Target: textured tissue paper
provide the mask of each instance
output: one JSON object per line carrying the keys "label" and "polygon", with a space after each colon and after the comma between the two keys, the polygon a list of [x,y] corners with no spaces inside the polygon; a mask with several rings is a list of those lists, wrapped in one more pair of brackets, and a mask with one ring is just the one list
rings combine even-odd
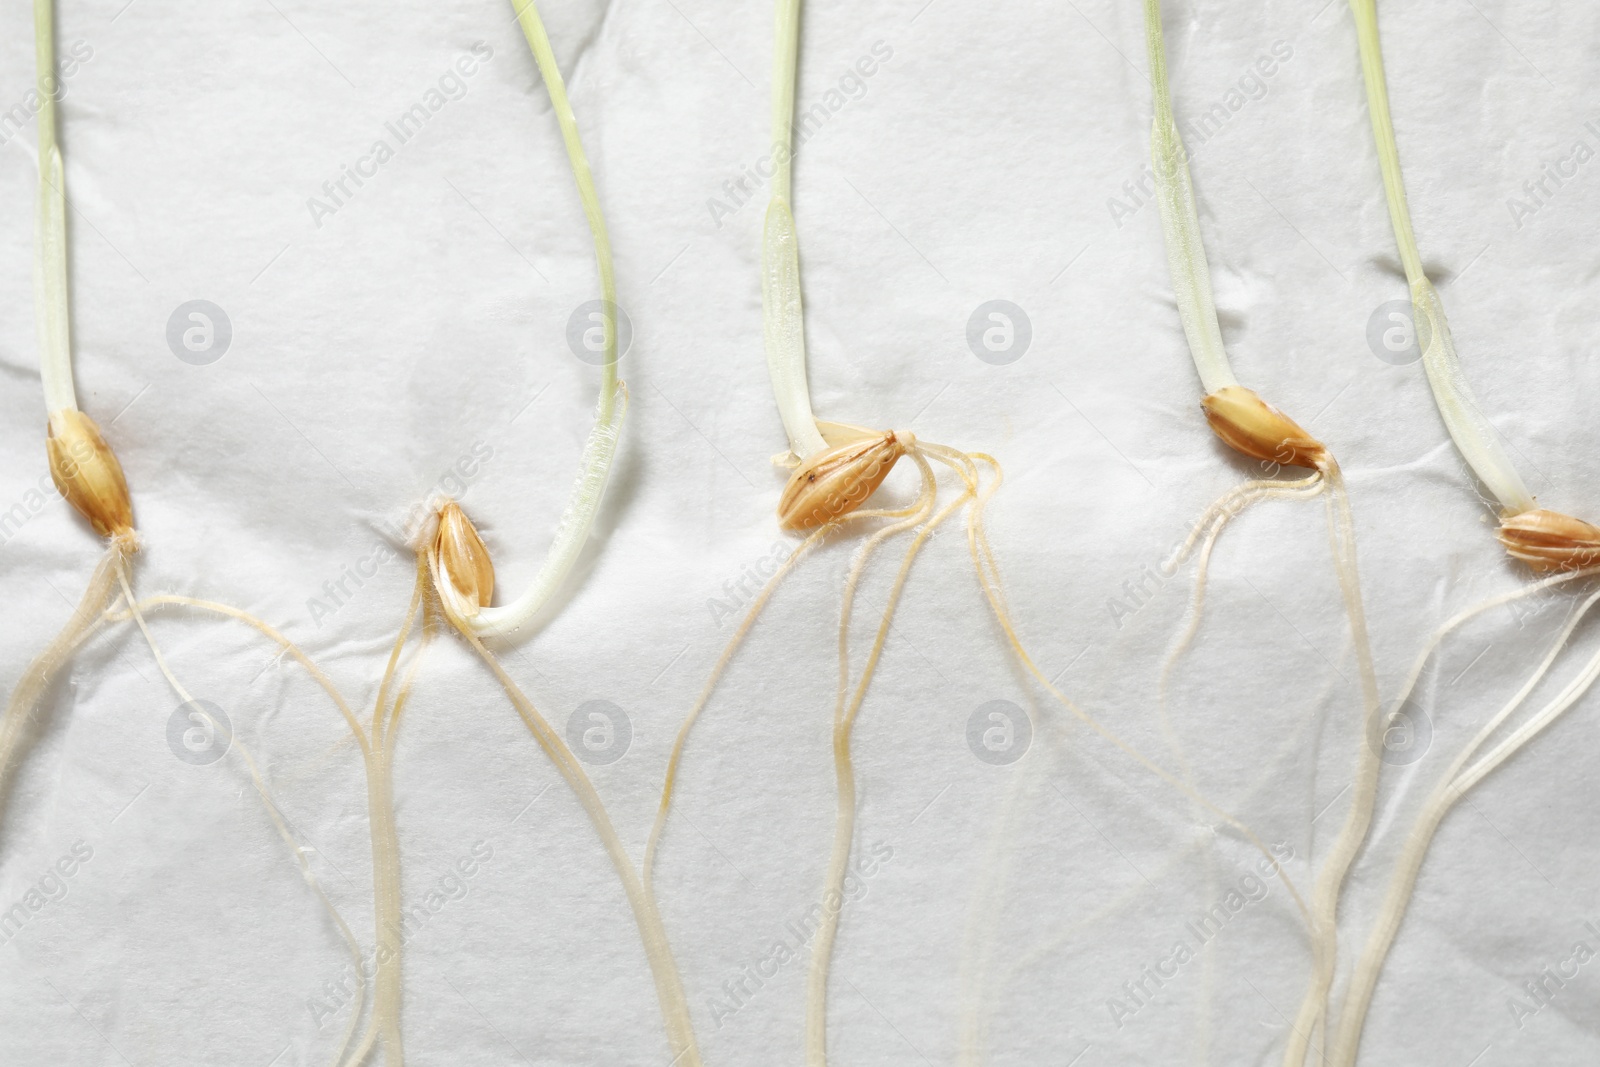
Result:
{"label": "textured tissue paper", "polygon": [[[365,716],[412,593],[408,526],[428,499],[459,498],[492,551],[502,598],[531,580],[558,524],[592,415],[599,371],[568,343],[598,291],[592,247],[547,94],[507,3],[59,2],[57,55],[74,59],[59,112],[68,186],[76,383],[125,466],[141,536],[139,591],[194,596],[254,611],[300,644]],[[1361,730],[1358,675],[1320,502],[1270,501],[1237,518],[1216,547],[1199,635],[1173,671],[1163,728],[1158,675],[1185,626],[1195,571],[1162,566],[1209,502],[1261,472],[1211,436],[1175,306],[1148,169],[1150,103],[1140,3],[810,2],[803,13],[794,208],[802,250],[812,395],[819,415],[996,455],[1007,475],[986,514],[1015,624],[1044,674],[1120,736],[1250,825],[1306,894],[1342,819]],[[1076,721],[1018,668],[981,594],[958,518],[916,560],[853,737],[860,809],[828,1000],[831,1056],[840,1064],[956,1063],[970,1043],[992,1064],[1277,1063],[1310,969],[1308,941],[1289,895],[1245,838]],[[0,1063],[322,1065],[333,1058],[356,998],[348,953],[269,818],[237,749],[248,747],[332,904],[372,951],[372,867],[361,756],[337,708],[292,660],[238,622],[164,609],[150,625],[182,684],[226,717],[234,744],[206,739],[128,624],[90,640],[45,696],[0,816]],[[799,542],[775,523],[783,439],[762,355],[760,236],[770,177],[772,5],[688,0],[548,0],[543,7],[600,190],[632,338],[620,368],[633,398],[608,496],[577,572],[536,630],[501,650],[506,668],[559,732],[599,730],[613,753],[586,765],[630,853],[642,854],[675,731],[761,585]],[[1381,692],[1396,692],[1431,632],[1456,612],[1528,582],[1493,540],[1494,517],[1440,423],[1414,352],[1346,3],[1168,0],[1166,46],[1225,337],[1239,377],[1330,445],[1346,472]],[[1418,236],[1478,400],[1544,506],[1600,516],[1595,226],[1600,203],[1600,12],[1579,3],[1381,4],[1394,115]],[[415,1064],[662,1064],[671,1059],[632,912],[586,815],[472,650],[443,633],[428,652],[400,726],[394,785],[407,910],[403,1031]],[[805,560],[774,597],[695,727],[655,883],[707,1064],[794,1063],[803,1059],[806,970],[835,817],[831,726],[841,588],[857,541],[841,537]],[[1596,697],[1592,695],[1459,804],[1442,825],[1374,999],[1363,1064],[1577,1064],[1600,1051]],[[0,4],[0,578],[0,686],[7,690],[69,615],[102,549],[48,484],[31,292],[37,170],[31,6]],[[1341,963],[1364,944],[1401,841],[1442,768],[1522,681],[1576,600],[1563,592],[1492,611],[1453,634],[1422,675],[1341,912]],[[860,664],[902,553],[891,542],[861,584],[852,646]],[[1595,646],[1587,625],[1555,669],[1563,684]],[[905,504],[917,487],[908,465],[881,492]]]}

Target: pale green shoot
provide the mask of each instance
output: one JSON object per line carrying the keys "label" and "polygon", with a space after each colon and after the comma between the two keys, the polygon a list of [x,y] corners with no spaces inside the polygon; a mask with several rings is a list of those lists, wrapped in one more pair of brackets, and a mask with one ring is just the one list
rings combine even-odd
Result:
{"label": "pale green shoot", "polygon": [[468,621],[473,632],[482,637],[507,637],[531,623],[562,587],[582,552],[604,496],[627,406],[626,388],[617,376],[617,308],[613,261],[609,239],[595,184],[580,138],[575,117],[545,28],[533,1],[512,0],[516,16],[544,80],[561,133],[595,248],[603,306],[605,348],[600,388],[594,423],[581,458],[578,475],[547,556],[529,587],[509,604],[486,607]]}
{"label": "pale green shoot", "polygon": [[1450,329],[1438,293],[1424,272],[1410,216],[1391,116],[1374,0],[1350,0],[1356,25],[1371,122],[1393,229],[1409,286],[1419,340],[1425,343],[1423,363],[1439,412],[1461,455],[1509,515],[1534,509],[1535,502],[1502,446],[1497,433],[1476,402],[1460,366]]}

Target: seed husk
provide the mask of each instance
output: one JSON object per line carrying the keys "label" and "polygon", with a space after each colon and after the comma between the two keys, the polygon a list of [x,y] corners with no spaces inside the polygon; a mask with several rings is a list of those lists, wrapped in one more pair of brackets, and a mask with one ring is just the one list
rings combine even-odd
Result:
{"label": "seed husk", "polygon": [[897,461],[916,441],[912,434],[886,431],[880,435],[850,442],[816,453],[797,467],[783,490],[778,507],[779,524],[786,529],[812,528],[834,521],[858,507],[877,489]]}
{"label": "seed husk", "polygon": [[121,538],[134,534],[131,501],[121,466],[93,419],[75,408],[64,408],[49,414],[47,448],[51,477],[58,490],[101,536]]}
{"label": "seed husk", "polygon": [[1503,518],[1497,536],[1510,555],[1526,563],[1536,571],[1547,571],[1578,568],[1600,562],[1600,527],[1564,514],[1546,509],[1536,508]]}
{"label": "seed husk", "polygon": [[1321,470],[1328,460],[1325,447],[1284,413],[1263,400],[1253,391],[1245,387],[1235,385],[1221,388],[1205,396],[1200,404],[1213,432],[1232,448],[1256,459],[1285,465]]}
{"label": "seed husk", "polygon": [[450,500],[440,509],[438,527],[431,550],[433,568],[440,597],[448,613],[462,619],[471,618],[491,603],[494,583],[494,570],[487,548],[471,522],[456,502]]}

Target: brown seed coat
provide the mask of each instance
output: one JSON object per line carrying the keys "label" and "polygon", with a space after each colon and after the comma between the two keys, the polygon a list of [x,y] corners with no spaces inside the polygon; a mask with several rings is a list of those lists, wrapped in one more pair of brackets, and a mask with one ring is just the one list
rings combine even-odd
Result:
{"label": "brown seed coat", "polygon": [[1232,448],[1256,459],[1291,466],[1319,469],[1327,462],[1328,455],[1324,446],[1285,414],[1263,400],[1253,390],[1240,386],[1227,386],[1205,396],[1201,402],[1203,411],[1213,431]]}
{"label": "brown seed coat", "polygon": [[1587,522],[1547,509],[1537,508],[1516,515],[1503,517],[1497,536],[1510,555],[1538,571],[1574,569],[1600,562],[1600,528]]}
{"label": "brown seed coat", "polygon": [[131,501],[121,466],[93,419],[77,409],[60,409],[49,416],[47,451],[51,476],[59,492],[102,536],[121,538],[133,535]]}
{"label": "brown seed coat", "polygon": [[780,497],[778,512],[779,524],[786,529],[804,529],[820,526],[839,518],[860,506],[879,486],[897,461],[915,441],[910,434],[899,436],[892,430],[880,435],[853,441],[824,450],[803,461],[793,472]]}
{"label": "brown seed coat", "polygon": [[494,571],[488,551],[477,531],[458,504],[451,500],[440,509],[438,527],[431,550],[433,571],[437,578],[439,595],[448,613],[463,619],[471,618],[491,603],[494,583]]}

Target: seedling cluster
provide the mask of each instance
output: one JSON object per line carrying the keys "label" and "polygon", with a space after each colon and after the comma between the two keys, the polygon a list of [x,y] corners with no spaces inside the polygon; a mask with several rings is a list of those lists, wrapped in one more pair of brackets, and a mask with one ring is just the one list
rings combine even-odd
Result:
{"label": "seedling cluster", "polygon": [[[1027,623],[1012,613],[986,520],[986,507],[1004,480],[999,461],[987,452],[936,443],[906,427],[872,428],[818,418],[813,411],[806,348],[799,228],[793,206],[801,0],[777,0],[771,82],[770,198],[762,221],[758,278],[763,307],[762,345],[788,449],[775,458],[785,483],[774,493],[774,526],[784,541],[736,581],[739,596],[721,611],[738,624],[683,718],[662,772],[659,802],[642,853],[636,860],[584,765],[498,656],[527,638],[568,586],[600,514],[620,442],[629,398],[618,375],[618,323],[607,313],[594,420],[547,555],[526,588],[506,598],[489,549],[464,508],[446,493],[418,507],[413,587],[368,713],[360,716],[327,674],[278,627],[243,609],[193,596],[139,593],[134,497],[110,440],[79,403],[73,375],[65,173],[57,134],[54,0],[34,0],[39,103],[35,296],[46,461],[54,485],[106,545],[64,626],[10,684],[0,730],[0,802],[27,745],[28,725],[87,643],[125,622],[136,629],[173,694],[201,709],[162,651],[151,618],[172,609],[244,624],[316,682],[362,755],[374,910],[369,946],[344,919],[319,882],[255,755],[234,733],[231,748],[298,869],[355,965],[349,1015],[330,1063],[404,1064],[403,909],[396,739],[432,644],[444,635],[459,639],[481,662],[582,809],[630,905],[674,1064],[701,1065],[696,1020],[659,901],[655,877],[695,726],[709,709],[722,679],[786,579],[826,544],[854,540],[839,592],[835,663],[814,665],[836,676],[832,709],[815,717],[833,755],[832,835],[819,900],[843,900],[850,871],[861,862],[857,826],[860,786],[853,745],[892,624],[921,549],[948,522],[960,515],[978,591],[990,615],[971,640],[995,638],[1026,683],[1138,766],[1141,781],[1169,789],[1186,803],[1192,828],[1227,830],[1261,853],[1243,897],[1264,900],[1270,877],[1286,888],[1308,956],[1303,995],[1281,1033],[1283,1065],[1355,1067],[1369,1011],[1431,846],[1454,805],[1564,716],[1600,678],[1600,652],[1526,709],[1599,599],[1600,527],[1538,505],[1469,388],[1437,288],[1427,278],[1413,231],[1391,116],[1374,0],[1350,0],[1383,192],[1421,335],[1422,363],[1446,432],[1484,489],[1499,503],[1498,541],[1536,577],[1522,587],[1454,614],[1424,642],[1392,705],[1384,705],[1369,632],[1348,489],[1330,444],[1239,381],[1226,351],[1191,173],[1191,161],[1174,113],[1160,0],[1142,0],[1151,89],[1150,167],[1134,203],[1157,202],[1176,310],[1200,385],[1199,413],[1216,438],[1269,473],[1232,488],[1204,509],[1161,568],[1168,580],[1195,562],[1187,620],[1164,660],[1148,669],[1159,681],[1156,712],[1168,752],[1159,761],[1112,730],[1044,673],[1024,640]],[[1343,811],[1331,844],[1303,855],[1287,844],[1273,844],[1198,788],[1195,764],[1174,727],[1168,685],[1203,623],[1208,571],[1226,529],[1257,503],[1322,499],[1357,691],[1333,727],[1356,739],[1335,810]],[[1440,772],[1431,761],[1422,767],[1432,783],[1414,810],[1379,811],[1385,765],[1370,738],[1384,707],[1405,702],[1446,638],[1492,610],[1537,595],[1569,593],[1575,603],[1547,650],[1506,703],[1482,721]],[[534,0],[514,0],[513,12],[541,74],[595,250],[600,307],[616,309],[618,288],[602,202],[554,51]],[[1379,909],[1354,961],[1340,959],[1355,919],[1340,909],[1352,872],[1375,861],[1366,845],[1376,818],[1411,819]],[[824,1067],[830,1059],[830,981],[845,909],[827,906],[817,917],[810,943],[804,1018],[795,1020],[808,1067]],[[985,1061],[985,999],[992,945],[968,946],[984,956],[961,1023],[960,1063]],[[901,541],[897,562],[863,651],[853,625],[863,584],[879,552]],[[1181,857],[1202,850],[1208,864],[1207,890],[1215,904],[1219,883],[1213,845],[1199,835]],[[1214,1026],[1208,967],[1199,1045]],[[1061,939],[1044,939],[1012,969],[1058,949]],[[1188,966],[1194,954],[1173,952],[1158,961],[1159,968]],[[989,856],[1005,862],[1011,838],[996,834]],[[1309,892],[1292,878],[1287,864],[1306,863]],[[1074,930],[1124,904],[1089,913]],[[375,958],[369,991],[363,961]]]}

